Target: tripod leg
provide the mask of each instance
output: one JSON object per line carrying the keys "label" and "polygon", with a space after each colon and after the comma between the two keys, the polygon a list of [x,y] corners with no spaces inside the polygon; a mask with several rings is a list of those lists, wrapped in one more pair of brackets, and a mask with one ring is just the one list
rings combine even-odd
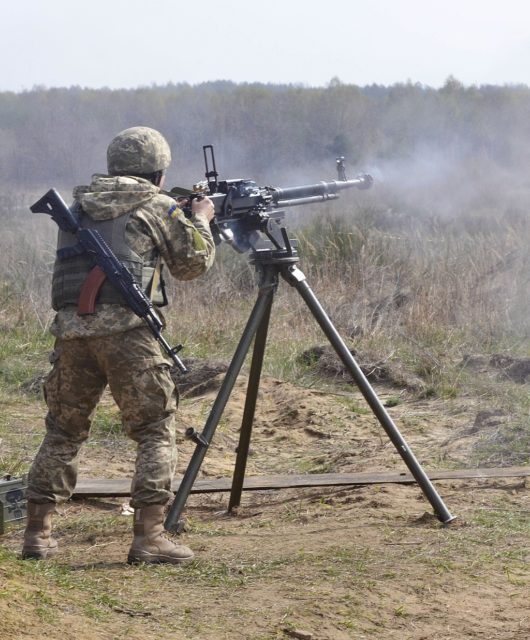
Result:
{"label": "tripod leg", "polygon": [[355,382],[378,420],[419,485],[426,497],[433,507],[438,519],[444,523],[448,523],[455,518],[448,510],[443,501],[432,484],[384,407],[359,366],[355,360],[306,281],[305,276],[296,266],[290,266],[282,271],[282,275],[286,281],[298,291],[338,355],[351,374]]}
{"label": "tripod leg", "polygon": [[268,308],[264,312],[262,320],[256,333],[251,366],[249,376],[246,398],[234,471],[231,492],[228,509],[229,512],[240,504],[248,455],[261,374],[273,299],[271,295]]}
{"label": "tripod leg", "polygon": [[207,450],[223,413],[255,334],[263,319],[270,311],[276,283],[270,282],[260,288],[259,294],[224,379],[201,434],[196,434],[193,438],[197,445],[182,480],[164,524],[167,531],[179,531],[179,519],[199,471]]}

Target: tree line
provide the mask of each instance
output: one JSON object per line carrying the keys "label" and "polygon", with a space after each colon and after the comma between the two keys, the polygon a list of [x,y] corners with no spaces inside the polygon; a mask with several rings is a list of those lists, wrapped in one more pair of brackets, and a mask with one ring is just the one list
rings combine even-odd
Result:
{"label": "tree line", "polygon": [[425,189],[438,204],[449,192],[457,190],[465,201],[465,192],[470,184],[486,185],[486,195],[494,186],[514,185],[519,192],[527,190],[526,167],[530,158],[530,89],[525,86],[464,86],[451,76],[439,90],[411,83],[388,86],[373,85],[361,87],[332,80],[327,87],[315,88],[293,85],[243,84],[221,81],[195,85],[173,84],[125,90],[70,88],[37,88],[19,93],[0,92],[0,183],[4,191],[54,185],[60,186],[85,183],[93,172],[105,172],[105,152],[109,141],[121,129],[140,124],[158,128],[167,138],[175,154],[168,182],[188,186],[203,176],[201,144],[215,144],[219,171],[226,177],[254,177],[259,181],[284,186],[295,181],[333,178],[334,157],[343,155],[355,169],[380,172],[384,183]]}
{"label": "tree line", "polygon": [[[32,216],[27,207],[49,187],[57,187],[68,201],[72,186],[88,182],[92,173],[106,171],[106,146],[119,130],[141,124],[157,128],[167,137],[175,157],[166,184],[190,187],[204,173],[201,144],[214,144],[219,172],[225,178],[254,178],[258,183],[283,187],[335,178],[335,156],[346,156],[349,176],[361,170],[372,173],[376,182],[370,191],[347,190],[338,202],[288,210],[288,228],[296,225],[307,267],[333,305],[360,291],[355,316],[367,305],[367,318],[376,297],[387,298],[394,290],[411,292],[410,300],[423,300],[432,316],[459,315],[462,307],[473,303],[485,321],[494,317],[508,319],[507,325],[528,326],[528,241],[530,193],[530,89],[525,86],[494,86],[466,87],[451,77],[440,90],[410,83],[387,86],[353,86],[334,80],[327,87],[315,88],[291,85],[238,84],[217,81],[193,86],[184,84],[123,90],[70,88],[56,89],[37,88],[20,93],[0,92],[0,216],[3,232],[0,241],[0,307],[17,306],[20,300],[48,313],[48,289],[55,252],[56,227],[47,216]],[[207,279],[214,291],[237,291],[254,286],[253,272],[240,268],[245,259],[230,251],[220,251],[218,280]],[[345,285],[348,294],[337,293],[337,287]]]}

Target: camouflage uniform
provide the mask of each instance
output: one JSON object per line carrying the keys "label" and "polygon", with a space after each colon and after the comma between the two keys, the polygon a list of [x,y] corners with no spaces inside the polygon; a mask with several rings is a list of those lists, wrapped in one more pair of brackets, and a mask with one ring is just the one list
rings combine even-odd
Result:
{"label": "camouflage uniform", "polygon": [[[77,479],[77,458],[80,447],[88,436],[95,409],[107,384],[121,412],[124,430],[137,444],[136,470],[132,485],[132,506],[136,508],[148,505],[166,503],[170,496],[170,485],[176,458],[174,418],[177,406],[177,393],[169,372],[170,364],[161,353],[158,343],[144,324],[131,310],[118,304],[98,304],[94,315],[79,316],[74,304],[59,308],[51,330],[56,337],[55,349],[50,359],[54,366],[45,383],[45,395],[48,408],[45,437],[30,471],[27,494],[29,500],[35,503],[62,502],[71,496]],[[160,193],[160,189],[147,180],[135,177],[95,175],[90,186],[75,188],[74,198],[92,219],[111,219],[130,213],[125,233],[127,243],[139,255],[158,253],[174,278],[185,280],[195,278],[208,270],[214,259],[215,249],[207,218],[197,213],[188,221],[172,199]]]}

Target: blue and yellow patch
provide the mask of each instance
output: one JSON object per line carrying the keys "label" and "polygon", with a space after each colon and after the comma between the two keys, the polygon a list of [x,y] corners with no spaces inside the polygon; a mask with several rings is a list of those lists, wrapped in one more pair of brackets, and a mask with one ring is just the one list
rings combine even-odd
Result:
{"label": "blue and yellow patch", "polygon": [[172,219],[178,216],[181,212],[181,211],[175,202],[169,209],[168,212],[168,217]]}

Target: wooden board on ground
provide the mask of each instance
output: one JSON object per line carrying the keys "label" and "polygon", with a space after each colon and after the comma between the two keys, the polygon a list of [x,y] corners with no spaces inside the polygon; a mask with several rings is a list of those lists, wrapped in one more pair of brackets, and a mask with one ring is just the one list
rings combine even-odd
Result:
{"label": "wooden board on ground", "polygon": [[[333,474],[289,475],[253,476],[245,478],[243,489],[248,491],[255,490],[274,490],[292,488],[336,486],[349,486],[391,483],[404,484],[415,483],[414,478],[408,473],[387,473],[382,472],[368,473]],[[491,478],[524,477],[530,476],[530,467],[507,467],[505,468],[483,468],[435,471],[428,473],[429,479],[434,480],[483,479]],[[104,497],[125,497],[130,496],[130,479],[94,479],[87,478],[79,480],[73,498]],[[190,493],[202,493],[225,492],[230,491],[232,483],[232,477],[197,480]],[[180,483],[180,479],[174,479],[171,489],[176,493]]]}

